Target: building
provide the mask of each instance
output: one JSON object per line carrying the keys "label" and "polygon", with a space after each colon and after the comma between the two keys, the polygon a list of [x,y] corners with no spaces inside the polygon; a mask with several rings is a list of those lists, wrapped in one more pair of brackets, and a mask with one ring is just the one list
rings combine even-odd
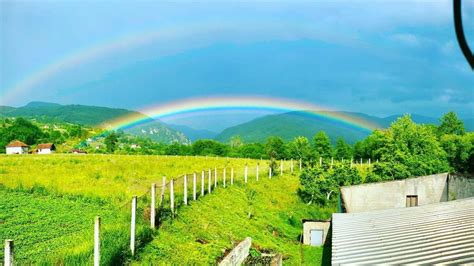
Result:
{"label": "building", "polygon": [[50,154],[56,151],[56,148],[54,144],[52,143],[45,143],[43,144],[38,144],[37,149],[37,154]]}
{"label": "building", "polygon": [[303,220],[303,244],[307,245],[316,246],[323,246],[326,242],[330,226],[331,221],[313,220]]}
{"label": "building", "polygon": [[26,144],[20,141],[16,140],[12,141],[6,146],[6,154],[27,154],[29,149],[29,146]]}
{"label": "building", "polygon": [[74,154],[87,154],[87,152],[79,149],[72,149],[70,152]]}
{"label": "building", "polygon": [[357,264],[377,265],[384,264],[451,264],[455,265],[474,263],[474,177],[443,173],[435,175],[425,176],[401,180],[342,187],[340,200],[342,213],[333,213],[331,223],[332,265]]}
{"label": "building", "polygon": [[374,265],[394,265],[421,264],[425,265],[442,264],[458,265],[465,264],[473,265],[474,261],[474,198],[451,201],[431,204],[415,207],[352,213],[335,213],[332,217],[332,265],[353,265],[357,264]]}

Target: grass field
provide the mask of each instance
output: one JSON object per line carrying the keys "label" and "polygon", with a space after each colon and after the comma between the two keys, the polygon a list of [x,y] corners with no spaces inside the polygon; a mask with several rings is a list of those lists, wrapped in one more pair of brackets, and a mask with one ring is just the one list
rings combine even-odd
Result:
{"label": "grass field", "polygon": [[[299,184],[297,176],[286,175],[268,180],[268,167],[265,161],[241,159],[227,159],[223,158],[109,155],[58,155],[0,156],[1,209],[0,220],[0,238],[14,238],[17,254],[17,259],[24,263],[65,264],[89,264],[92,260],[93,221],[96,214],[102,217],[103,230],[101,234],[102,252],[102,264],[107,265],[121,263],[150,264],[162,261],[178,264],[184,259],[189,264],[212,264],[237,242],[247,236],[251,236],[257,249],[283,253],[288,264],[308,264],[305,258],[309,258],[310,264],[319,264],[323,249],[313,248],[300,249],[301,218],[328,218],[332,210],[324,210],[303,204],[295,194]],[[197,187],[200,192],[200,170],[218,167],[219,187],[214,192],[183,208],[179,208],[175,219],[171,219],[169,209],[169,191],[166,191],[165,207],[160,213],[164,221],[160,229],[153,232],[148,227],[149,197],[150,183],[156,182],[160,191],[162,176],[177,178],[175,183],[176,207],[183,206],[183,181],[182,174],[187,173],[191,184],[191,173],[198,171]],[[130,199],[134,195],[138,195],[138,255],[132,261],[128,250]],[[227,171],[227,184],[230,184],[230,167],[234,168],[235,185],[225,189],[221,188],[223,166]],[[245,186],[243,178],[245,164],[249,165],[249,183]],[[256,183],[255,166],[260,163],[260,181]],[[207,193],[208,177],[206,172],[205,184]],[[188,197],[191,198],[191,185],[188,188]],[[287,161],[285,169],[290,169]]]}

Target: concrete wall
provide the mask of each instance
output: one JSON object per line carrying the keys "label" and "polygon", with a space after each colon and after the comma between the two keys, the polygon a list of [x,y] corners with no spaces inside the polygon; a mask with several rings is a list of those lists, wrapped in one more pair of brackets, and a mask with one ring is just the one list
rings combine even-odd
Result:
{"label": "concrete wall", "polygon": [[449,182],[447,187],[449,198],[449,200],[464,199],[462,198],[474,197],[474,176],[462,175],[455,174],[451,175],[450,173],[449,178]]}
{"label": "concrete wall", "polygon": [[249,252],[251,245],[251,239],[252,238],[248,237],[246,239],[241,242],[219,263],[219,266],[228,266],[241,265],[244,260],[246,259],[249,254]]}
{"label": "concrete wall", "polygon": [[391,181],[379,183],[366,184],[344,187],[341,188],[341,195],[344,207],[346,212],[361,212],[406,207],[406,195],[418,195],[418,205],[423,205],[441,202],[447,200],[447,194],[446,185],[448,173],[434,175],[405,179],[406,180]]}
{"label": "concrete wall", "polygon": [[28,153],[28,148],[26,147],[6,147],[6,154],[24,154]]}
{"label": "concrete wall", "polygon": [[310,245],[311,243],[311,238],[310,231],[313,230],[323,230],[323,239],[322,241],[323,245],[326,241],[326,238],[328,234],[330,226],[330,222],[328,221],[304,221],[303,224],[303,244]]}

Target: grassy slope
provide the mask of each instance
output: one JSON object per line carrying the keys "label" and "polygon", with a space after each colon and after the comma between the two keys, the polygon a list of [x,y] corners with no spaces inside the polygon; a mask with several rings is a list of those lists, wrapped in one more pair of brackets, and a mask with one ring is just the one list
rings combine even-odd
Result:
{"label": "grassy slope", "polygon": [[[299,183],[297,176],[286,175],[282,177],[276,177],[271,180],[265,177],[258,182],[253,181],[245,185],[240,183],[226,189],[219,188],[210,195],[203,198],[180,210],[178,216],[172,221],[166,221],[157,232],[154,240],[146,246],[139,254],[139,258],[134,264],[154,264],[165,261],[171,264],[214,264],[217,258],[222,257],[225,250],[231,249],[233,245],[248,236],[252,237],[254,246],[263,250],[284,253],[285,263],[293,265],[316,265],[321,264],[322,254],[322,248],[307,248],[300,250],[299,240],[302,229],[301,219],[305,218],[318,219],[328,219],[334,210],[330,209],[324,209],[314,206],[309,206],[301,202],[296,193]],[[256,192],[254,200],[248,200],[252,190]],[[249,210],[253,214],[252,218],[248,218]]]}
{"label": "grassy slope", "polygon": [[[13,239],[15,246],[15,261],[19,264],[86,264],[92,262],[93,237],[92,239],[94,218],[97,214],[102,218],[102,239],[103,243],[102,260],[108,264],[120,258],[122,250],[126,250],[128,222],[126,215],[115,207],[103,202],[95,201],[77,197],[73,198],[60,197],[48,195],[46,191],[16,191],[0,188],[0,221],[4,221],[0,227],[0,239]],[[3,257],[3,248],[0,252],[0,257]]]}

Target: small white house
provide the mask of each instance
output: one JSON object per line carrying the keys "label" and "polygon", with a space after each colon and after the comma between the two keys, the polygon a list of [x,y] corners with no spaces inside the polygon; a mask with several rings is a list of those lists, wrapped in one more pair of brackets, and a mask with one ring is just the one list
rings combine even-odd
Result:
{"label": "small white house", "polygon": [[52,143],[45,143],[43,144],[38,144],[37,149],[37,154],[50,154],[56,151],[56,148],[54,144]]}
{"label": "small white house", "polygon": [[26,144],[20,141],[16,140],[12,141],[6,146],[6,154],[27,154],[28,152],[29,146]]}

